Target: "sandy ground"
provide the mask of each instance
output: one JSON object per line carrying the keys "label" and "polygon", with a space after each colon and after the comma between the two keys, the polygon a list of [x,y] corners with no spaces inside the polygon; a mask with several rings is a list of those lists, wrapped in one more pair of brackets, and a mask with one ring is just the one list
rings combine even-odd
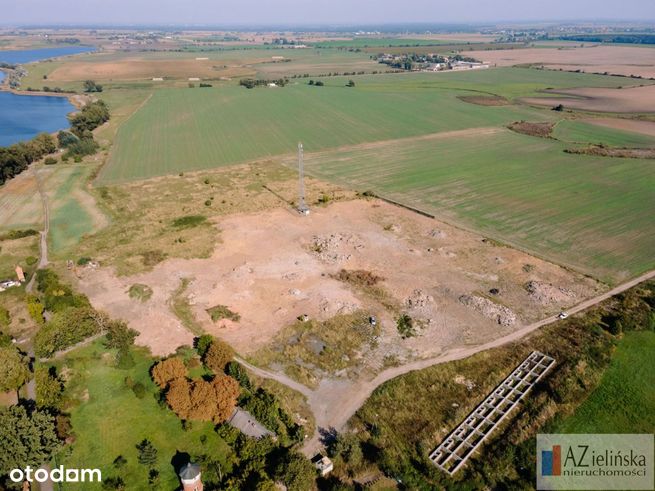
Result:
{"label": "sandy ground", "polygon": [[[302,314],[321,319],[362,308],[379,315],[383,334],[377,352],[370,355],[379,360],[391,350],[402,359],[431,356],[453,347],[475,344],[502,336],[601,291],[602,287],[592,280],[510,248],[496,246],[478,236],[377,200],[354,200],[314,209],[307,218],[282,208],[255,214],[232,215],[220,221],[221,240],[211,258],[187,260],[173,259],[159,264],[153,271],[129,277],[117,277],[111,269],[85,270],[79,280],[79,288],[88,295],[95,307],[108,311],[114,317],[123,318],[140,333],[136,343],[149,346],[154,354],[168,354],[182,344],[190,344],[193,337],[170,311],[167,302],[183,277],[192,280],[187,290],[196,318],[207,331],[225,339],[241,354],[248,355],[270,342],[278,332]],[[412,316],[425,324],[418,337],[401,341],[392,318],[374,300],[329,276],[342,268],[367,270],[385,278],[381,284]],[[459,297],[465,293],[487,297],[516,314],[516,322],[505,326],[460,302]],[[560,303],[541,303],[530,296],[524,286],[532,280],[566,288],[570,294]],[[242,315],[240,322],[222,321],[213,323],[204,310],[219,303]],[[144,303],[129,298],[127,291],[133,283],[144,283],[154,290],[153,298]],[[493,287],[500,291],[492,297],[489,292]],[[316,243],[329,244],[321,249]]]}
{"label": "sandy ground", "polygon": [[592,118],[588,119],[583,119],[584,122],[600,126],[627,131],[638,133],[650,136],[655,136],[655,122],[650,121],[629,119],[615,118]]}
{"label": "sandy ground", "polygon": [[655,113],[655,84],[641,87],[615,88],[585,88],[550,91],[548,92],[559,96],[557,97],[529,98],[523,98],[522,102],[530,104],[543,105],[551,107],[560,103],[569,108],[598,112],[625,113]]}
{"label": "sandy ground", "polygon": [[510,66],[529,63],[541,64],[549,68],[567,70],[580,70],[591,73],[606,73],[630,76],[655,77],[655,49],[642,47],[620,46],[605,46],[591,45],[591,46],[572,48],[536,48],[484,51],[472,51],[466,55],[500,66]]}

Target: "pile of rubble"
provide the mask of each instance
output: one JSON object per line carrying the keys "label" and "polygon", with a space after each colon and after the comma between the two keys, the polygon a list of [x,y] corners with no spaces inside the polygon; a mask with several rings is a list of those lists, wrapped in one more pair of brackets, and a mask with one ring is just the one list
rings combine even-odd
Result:
{"label": "pile of rubble", "polygon": [[422,309],[428,306],[434,302],[434,298],[430,295],[426,294],[423,290],[417,289],[412,292],[412,293],[405,301],[405,305],[410,309]]}
{"label": "pile of rubble", "polygon": [[474,309],[484,316],[494,320],[500,325],[505,326],[512,326],[516,321],[516,314],[510,309],[504,306],[498,304],[486,298],[475,295],[463,295],[459,297],[460,303]]}
{"label": "pile of rubble", "polygon": [[543,305],[567,303],[576,297],[576,295],[572,290],[555,286],[549,283],[546,283],[533,280],[527,283],[525,287],[531,299],[536,302]]}
{"label": "pile of rubble", "polygon": [[356,235],[337,233],[324,236],[314,236],[312,239],[311,251],[315,254],[323,261],[329,263],[337,263],[345,261],[351,258],[352,254],[348,253],[348,250],[353,251],[357,251],[365,247],[364,245]]}

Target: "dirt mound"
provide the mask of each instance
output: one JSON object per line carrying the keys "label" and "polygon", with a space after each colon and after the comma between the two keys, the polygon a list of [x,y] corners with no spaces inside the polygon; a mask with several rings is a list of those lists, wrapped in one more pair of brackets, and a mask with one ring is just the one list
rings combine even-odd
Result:
{"label": "dirt mound", "polygon": [[504,306],[497,304],[486,298],[474,295],[463,295],[459,297],[460,303],[472,308],[488,318],[495,320],[499,325],[506,326],[512,326],[516,321],[516,314],[510,309]]}
{"label": "dirt mound", "polygon": [[517,121],[519,122],[514,122],[507,126],[509,129],[518,133],[544,138],[550,138],[554,123],[535,123],[523,121]]}
{"label": "dirt mound", "polygon": [[543,305],[568,302],[576,297],[576,294],[571,290],[564,288],[555,286],[551,284],[537,281],[531,281],[526,284],[526,289],[528,292],[531,299]]}
{"label": "dirt mound", "polygon": [[434,303],[434,298],[430,295],[426,294],[423,290],[415,289],[410,296],[406,298],[405,303],[406,306],[411,309],[421,309],[426,307],[433,303]]}
{"label": "dirt mound", "polygon": [[500,96],[491,95],[493,96],[458,96],[458,99],[468,103],[485,106],[503,106],[511,103],[505,98]]}
{"label": "dirt mound", "polygon": [[336,263],[345,261],[351,258],[352,254],[347,251],[357,251],[364,248],[364,244],[357,235],[346,233],[337,233],[324,236],[313,235],[311,248],[312,252],[321,260],[328,263]]}

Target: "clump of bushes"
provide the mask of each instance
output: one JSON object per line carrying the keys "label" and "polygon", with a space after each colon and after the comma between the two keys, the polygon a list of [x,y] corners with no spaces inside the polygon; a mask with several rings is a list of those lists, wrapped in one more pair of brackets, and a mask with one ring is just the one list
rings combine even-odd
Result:
{"label": "clump of bushes", "polygon": [[237,322],[241,319],[241,315],[231,310],[225,305],[217,305],[206,310],[211,317],[212,321],[216,322],[222,319],[228,319]]}

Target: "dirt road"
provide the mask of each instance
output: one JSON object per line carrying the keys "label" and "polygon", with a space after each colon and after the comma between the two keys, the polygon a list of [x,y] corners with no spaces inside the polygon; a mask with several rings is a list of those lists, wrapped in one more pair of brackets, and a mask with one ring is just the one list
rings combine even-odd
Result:
{"label": "dirt road", "polygon": [[[364,403],[378,386],[392,379],[415,370],[421,370],[438,364],[450,362],[466,358],[483,351],[499,347],[516,341],[544,326],[558,321],[557,316],[551,316],[526,326],[508,335],[477,346],[450,350],[437,356],[420,360],[404,365],[385,370],[372,379],[354,382],[341,380],[323,380],[317,389],[313,390],[291,379],[283,374],[261,369],[237,358],[237,361],[261,377],[273,379],[305,395],[316,420],[316,425],[319,430],[303,447],[303,452],[308,456],[312,456],[318,452],[322,445],[320,438],[320,429],[341,431],[347,422]],[[576,314],[608,299],[642,282],[655,277],[655,269],[618,286],[603,294],[582,302],[568,310],[569,315]]]}
{"label": "dirt road", "polygon": [[[40,255],[37,269],[44,269],[48,264],[48,259],[47,238],[49,231],[49,209],[47,196],[43,188],[38,172],[34,166],[31,167],[37,184],[37,188],[43,204],[44,220],[44,227],[40,234]],[[26,286],[26,292],[29,293],[32,291],[34,285],[36,274],[33,274],[30,280]]]}

